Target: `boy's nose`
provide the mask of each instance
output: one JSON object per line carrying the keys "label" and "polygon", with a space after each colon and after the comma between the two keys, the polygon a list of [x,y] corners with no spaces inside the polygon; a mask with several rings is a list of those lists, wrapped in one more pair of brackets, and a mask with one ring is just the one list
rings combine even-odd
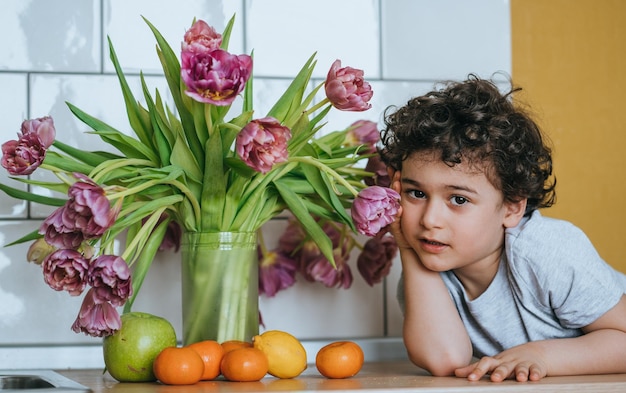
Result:
{"label": "boy's nose", "polygon": [[424,207],[424,209],[421,218],[421,225],[425,228],[437,228],[442,226],[443,214],[443,204],[433,200],[428,200]]}

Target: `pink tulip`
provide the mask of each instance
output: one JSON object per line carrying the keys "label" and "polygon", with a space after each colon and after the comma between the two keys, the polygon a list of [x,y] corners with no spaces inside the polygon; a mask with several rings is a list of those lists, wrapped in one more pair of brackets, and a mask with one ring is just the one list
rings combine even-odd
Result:
{"label": "pink tulip", "polygon": [[221,49],[216,49],[211,51],[201,52],[195,52],[188,50],[183,50],[181,57],[181,76],[187,87],[185,93],[196,101],[221,106],[230,105],[244,88],[252,72],[252,58],[247,55],[233,55]]}
{"label": "pink tulip", "polygon": [[339,248],[335,248],[333,251],[333,255],[336,266],[334,268],[325,257],[319,257],[308,262],[306,266],[304,276],[310,281],[320,282],[327,287],[331,288],[333,287],[349,289],[353,281],[353,278],[350,267],[347,263],[349,256],[345,249]]}
{"label": "pink tulip", "polygon": [[56,135],[56,131],[54,125],[53,119],[49,116],[45,116],[45,117],[27,120],[24,121],[21,126],[21,131],[22,135],[26,135],[32,133],[36,134],[39,138],[44,147],[47,149],[52,145],[55,139]]}
{"label": "pink tulip", "polygon": [[364,71],[348,67],[341,68],[341,60],[336,60],[332,65],[328,73],[325,85],[326,96],[334,107],[340,110],[351,111],[364,111],[372,107],[369,102],[373,95],[370,84],[363,79]]}
{"label": "pink tulip", "polygon": [[359,154],[370,154],[376,152],[376,144],[380,139],[379,131],[376,123],[368,120],[358,120],[350,125],[346,134],[344,144],[348,146],[356,146],[363,145],[366,147],[359,152]]}
{"label": "pink tulip", "polygon": [[392,265],[393,258],[396,256],[398,248],[395,239],[391,236],[383,236],[382,238],[376,237],[370,238],[365,244],[362,251],[357,260],[357,267],[361,275],[370,286],[381,282],[383,278],[388,275]]}
{"label": "pink tulip", "polygon": [[296,281],[297,266],[295,261],[284,254],[276,251],[268,251],[265,255],[261,255],[259,259],[259,293],[272,298],[276,293],[292,286]]}
{"label": "pink tulip", "polygon": [[287,143],[291,137],[291,133],[290,129],[281,125],[275,118],[269,117],[260,119],[251,121],[238,134],[236,140],[236,151],[241,160],[254,170],[262,173],[266,173],[270,171],[274,164],[288,160]]}
{"label": "pink tulip", "polygon": [[211,51],[209,50],[219,49],[222,41],[222,37],[221,34],[217,33],[215,29],[202,20],[197,20],[192,26],[184,35],[184,40],[182,44],[182,51],[200,52]]}
{"label": "pink tulip", "polygon": [[47,256],[42,264],[44,280],[51,288],[57,291],[65,290],[72,296],[80,295],[86,287],[89,263],[82,254],[74,250],[62,249],[54,252]]}
{"label": "pink tulip", "polygon": [[351,210],[352,219],[359,232],[368,236],[374,236],[384,228],[395,220],[400,204],[400,195],[392,189],[378,186],[371,186],[362,190],[354,200]]}
{"label": "pink tulip", "polygon": [[121,328],[121,320],[118,312],[110,303],[99,299],[95,295],[95,289],[90,289],[83,300],[78,316],[72,326],[72,330],[77,333],[82,332],[93,337],[102,337],[111,335]]}
{"label": "pink tulip", "polygon": [[98,238],[114,223],[119,211],[112,208],[102,188],[87,177],[81,174],[73,174],[79,179],[68,190],[69,198],[65,205],[55,210],[43,223],[40,230],[48,244],[61,248],[78,248],[84,240]]}
{"label": "pink tulip", "polygon": [[101,255],[91,262],[89,267],[88,276],[88,282],[95,290],[94,295],[98,300],[110,302],[113,306],[121,306],[132,295],[131,276],[130,270],[127,264],[121,257],[113,255]]}
{"label": "pink tulip", "polygon": [[29,133],[20,136],[19,140],[11,140],[4,143],[1,148],[3,154],[1,164],[11,175],[28,175],[34,172],[41,164],[45,160],[46,149],[38,135],[35,133]]}

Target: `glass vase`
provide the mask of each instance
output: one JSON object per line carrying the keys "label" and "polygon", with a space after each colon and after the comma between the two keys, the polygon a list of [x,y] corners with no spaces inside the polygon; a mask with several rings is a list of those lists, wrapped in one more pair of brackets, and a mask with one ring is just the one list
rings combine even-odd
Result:
{"label": "glass vase", "polygon": [[213,232],[209,233],[189,232],[184,234],[181,244],[182,260],[182,297],[183,345],[205,340],[215,340],[221,343],[228,340],[250,341],[259,332],[258,289],[258,269],[257,236],[256,232]]}

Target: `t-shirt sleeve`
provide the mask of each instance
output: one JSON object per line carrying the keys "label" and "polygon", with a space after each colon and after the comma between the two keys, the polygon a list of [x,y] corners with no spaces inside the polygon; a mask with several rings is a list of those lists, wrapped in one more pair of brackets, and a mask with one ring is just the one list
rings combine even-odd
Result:
{"label": "t-shirt sleeve", "polygon": [[624,276],[609,265],[601,258],[587,236],[578,228],[568,222],[546,218],[527,222],[528,227],[513,236],[507,238],[507,251],[514,262],[511,267],[517,277],[517,283],[527,288],[519,288],[524,292],[533,294],[535,305],[554,314],[562,326],[575,329],[583,327],[595,321],[618,303],[626,289]]}

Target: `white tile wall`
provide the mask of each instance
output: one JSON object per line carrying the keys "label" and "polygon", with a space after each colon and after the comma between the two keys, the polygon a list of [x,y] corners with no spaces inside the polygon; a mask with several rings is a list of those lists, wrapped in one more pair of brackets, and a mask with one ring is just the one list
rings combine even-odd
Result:
{"label": "white tile wall", "polygon": [[[136,95],[140,97],[138,71],[145,71],[150,88],[166,91],[155,50],[153,35],[141,18],[142,14],[159,29],[175,50],[194,17],[203,19],[221,31],[233,13],[237,19],[229,50],[255,54],[255,103],[258,113],[266,111],[310,54],[317,51],[318,65],[314,75],[321,82],[333,60],[340,58],[344,64],[363,69],[374,89],[373,110],[363,113],[333,113],[329,119],[329,129],[343,127],[362,117],[382,124],[382,113],[389,105],[402,105],[411,97],[426,91],[439,79],[462,79],[471,71],[487,77],[498,70],[510,73],[509,1],[505,0],[323,0],[312,2],[281,0],[187,0],[175,5],[168,0],[3,0],[0,24],[0,142],[14,138],[23,119],[51,115],[55,121],[58,137],[67,143],[92,149],[97,142],[65,107],[67,100],[125,132],[128,128],[119,88],[108,57],[107,35],[111,39]],[[302,282],[270,299],[262,297],[259,304],[267,329],[287,330],[304,340],[327,340],[337,338],[399,338],[402,320],[395,298],[395,286],[401,270],[397,260],[386,283],[370,289],[361,279],[354,265],[354,286],[348,290],[339,290]],[[0,248],[0,368],[19,367],[9,355],[25,347],[55,345],[97,345],[99,340],[73,333],[70,329],[81,300],[51,290],[43,283],[40,268],[24,261],[27,245]],[[168,317],[180,332],[180,287],[178,254],[168,254],[158,257],[134,308]],[[0,194],[0,247],[35,228],[50,211],[48,207],[32,206]],[[264,227],[270,244],[275,241],[284,223],[278,219]],[[11,183],[2,170],[0,181]]]}

